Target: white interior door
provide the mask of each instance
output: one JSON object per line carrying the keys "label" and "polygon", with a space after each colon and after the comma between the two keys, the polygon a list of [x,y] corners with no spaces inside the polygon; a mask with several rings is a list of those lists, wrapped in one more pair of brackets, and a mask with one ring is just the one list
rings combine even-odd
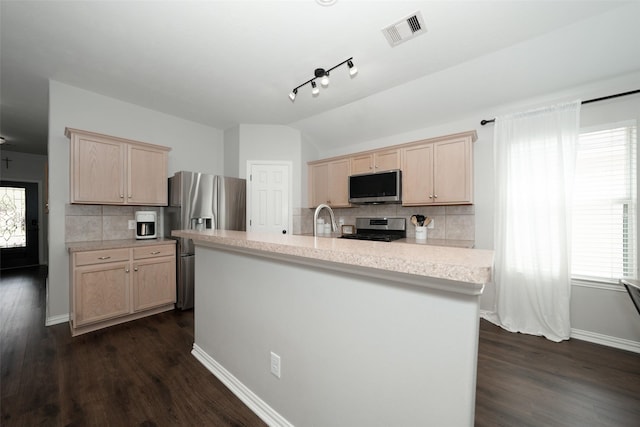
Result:
{"label": "white interior door", "polygon": [[248,231],[272,232],[282,234],[289,234],[292,227],[291,208],[291,162],[268,162],[248,161],[247,168],[249,175],[249,188],[247,201]]}

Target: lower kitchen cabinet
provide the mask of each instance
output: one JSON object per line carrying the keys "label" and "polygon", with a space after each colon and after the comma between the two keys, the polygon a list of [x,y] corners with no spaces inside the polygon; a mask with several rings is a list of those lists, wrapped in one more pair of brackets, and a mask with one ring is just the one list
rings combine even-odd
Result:
{"label": "lower kitchen cabinet", "polygon": [[73,336],[173,309],[176,299],[176,274],[175,245],[173,243],[111,249],[73,252],[70,261],[72,283],[70,287],[70,325]]}
{"label": "lower kitchen cabinet", "polygon": [[129,262],[115,262],[102,265],[78,267],[75,272],[74,277],[75,308],[74,313],[76,326],[81,326],[130,314],[130,297]]}
{"label": "lower kitchen cabinet", "polygon": [[134,261],[133,272],[133,311],[139,311],[144,310],[167,304],[173,304],[176,300],[176,283],[175,281],[176,273],[175,256],[169,258],[152,258],[139,261]]}

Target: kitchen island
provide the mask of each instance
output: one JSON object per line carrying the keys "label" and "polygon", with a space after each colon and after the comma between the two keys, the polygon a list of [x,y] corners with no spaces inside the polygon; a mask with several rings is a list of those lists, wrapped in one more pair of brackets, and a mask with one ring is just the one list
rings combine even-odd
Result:
{"label": "kitchen island", "polygon": [[270,425],[358,426],[429,425],[472,426],[474,419],[480,295],[484,284],[491,281],[493,251],[435,246],[217,230],[200,232],[183,230],[172,232],[176,236],[192,238],[196,244],[195,327],[194,355],[253,410]]}

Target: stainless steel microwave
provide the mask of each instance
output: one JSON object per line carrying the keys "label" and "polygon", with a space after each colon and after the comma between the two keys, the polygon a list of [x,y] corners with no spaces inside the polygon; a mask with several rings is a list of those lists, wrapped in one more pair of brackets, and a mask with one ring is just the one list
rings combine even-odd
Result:
{"label": "stainless steel microwave", "polygon": [[349,177],[349,202],[355,204],[401,203],[402,189],[402,174],[400,170],[389,171],[371,174],[367,174],[353,175]]}

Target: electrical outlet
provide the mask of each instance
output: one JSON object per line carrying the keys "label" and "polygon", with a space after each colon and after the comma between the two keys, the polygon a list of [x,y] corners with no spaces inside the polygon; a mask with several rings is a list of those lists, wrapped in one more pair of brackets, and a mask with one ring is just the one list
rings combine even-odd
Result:
{"label": "electrical outlet", "polygon": [[272,352],[271,351],[270,367],[271,373],[278,378],[282,377],[281,376],[281,360],[280,356]]}
{"label": "electrical outlet", "polygon": [[427,225],[427,229],[433,229],[434,227],[435,220],[433,218],[430,223]]}
{"label": "electrical outlet", "polygon": [[128,220],[128,229],[131,230],[135,230],[136,226],[136,221],[134,220]]}

